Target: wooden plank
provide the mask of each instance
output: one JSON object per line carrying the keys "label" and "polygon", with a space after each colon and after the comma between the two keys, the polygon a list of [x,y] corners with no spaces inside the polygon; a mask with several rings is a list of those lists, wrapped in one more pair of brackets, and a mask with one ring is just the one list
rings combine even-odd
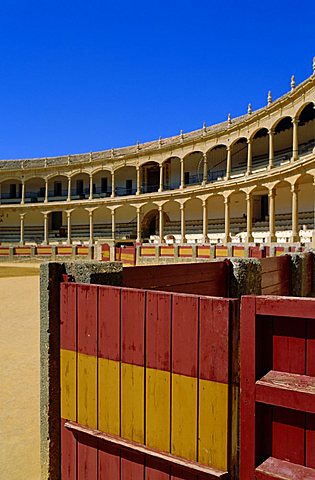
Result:
{"label": "wooden plank", "polygon": [[273,411],[272,432],[272,456],[279,459],[302,465],[304,464],[305,444],[305,415],[303,412],[290,410],[282,408],[274,407]]}
{"label": "wooden plank", "polygon": [[297,465],[277,458],[270,457],[257,468],[254,475],[257,480],[303,480],[314,480],[315,476],[315,472],[313,469],[307,468],[301,465]]}
{"label": "wooden plank", "polygon": [[120,435],[120,363],[116,361],[105,358],[99,358],[98,361],[98,428],[102,431],[116,435]]}
{"label": "wooden plank", "polygon": [[79,354],[78,355],[77,400],[77,416],[79,423],[88,426],[95,429],[97,425],[97,358],[91,355]]}
{"label": "wooden plank", "polygon": [[[305,298],[283,297],[274,297],[260,296],[256,298],[256,308],[257,314],[262,315],[268,315],[288,317],[292,317],[301,318],[301,312],[303,312],[303,318],[315,319],[315,298]],[[242,298],[248,298],[247,296]]]}
{"label": "wooden plank", "polygon": [[301,374],[301,375],[305,374],[306,342],[306,320],[299,318],[285,318],[277,317],[273,319],[273,370],[291,373]]}
{"label": "wooden plank", "polygon": [[306,442],[305,449],[305,454],[306,466],[309,467],[315,468],[315,415],[313,414],[306,414],[306,433],[305,442]]}
{"label": "wooden plank", "polygon": [[61,349],[60,352],[60,387],[61,397],[60,401],[61,411],[61,418],[69,420],[76,421],[76,417],[77,413],[76,409],[77,381],[77,357],[76,352],[71,350]]}
{"label": "wooden plank", "polygon": [[171,376],[170,372],[148,368],[146,370],[146,445],[153,448],[170,453],[170,415],[171,405],[170,401],[171,395]]}
{"label": "wooden plank", "polygon": [[78,352],[88,355],[92,355],[97,356],[97,341],[98,331],[97,318],[98,290],[97,286],[93,285],[77,284],[77,297],[78,319]]}
{"label": "wooden plank", "polygon": [[61,478],[64,480],[77,480],[77,443],[75,435],[64,426],[66,421],[67,420],[61,419]]}
{"label": "wooden plank", "polygon": [[121,480],[120,471],[120,465],[121,461],[120,458],[121,452],[119,447],[113,446],[104,441],[98,440],[98,480]]}
{"label": "wooden plank", "polygon": [[78,465],[77,468],[77,480],[98,480],[98,470],[97,439],[89,436],[84,433],[78,433],[77,456]]}
{"label": "wooden plank", "polygon": [[145,479],[148,480],[170,480],[170,466],[169,462],[164,461],[153,458],[148,457],[147,459],[146,457]]}
{"label": "wooden plank", "polygon": [[137,480],[144,479],[144,456],[136,452],[126,451],[122,453],[121,462],[121,480]]}
{"label": "wooden plank", "polygon": [[197,390],[198,382],[197,378],[189,377],[184,375],[172,374],[172,423],[171,427],[172,431],[171,444],[171,454],[190,460],[197,461]]}
{"label": "wooden plank", "polygon": [[171,480],[198,480],[198,475],[194,474],[196,475],[193,474],[188,470],[187,469],[175,466],[172,466],[171,473]]}
{"label": "wooden plank", "polygon": [[77,320],[76,317],[76,299],[77,285],[73,283],[61,283],[60,286],[60,348],[69,350],[76,351]]}
{"label": "wooden plank", "polygon": [[144,351],[145,347],[144,330],[145,308],[145,292],[133,289],[123,289],[121,292],[121,337],[122,347],[121,358],[122,362],[143,366],[144,364]]}
{"label": "wooden plank", "polygon": [[146,363],[147,367],[168,371],[170,371],[171,363],[171,357],[170,353],[171,345],[171,294],[167,293],[148,291],[146,294]]}
{"label": "wooden plank", "polygon": [[121,366],[121,436],[127,439],[138,442],[144,443],[144,418],[145,414],[144,409],[144,368],[140,366],[123,363]]}
{"label": "wooden plank", "polygon": [[121,289],[117,287],[105,286],[99,286],[98,309],[98,355],[100,358],[104,358],[116,361],[120,361],[120,297]]}

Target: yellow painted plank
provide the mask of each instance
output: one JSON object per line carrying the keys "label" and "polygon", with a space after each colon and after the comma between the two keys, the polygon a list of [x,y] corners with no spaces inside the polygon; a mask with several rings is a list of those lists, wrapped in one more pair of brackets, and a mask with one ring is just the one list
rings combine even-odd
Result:
{"label": "yellow painted plank", "polygon": [[205,380],[200,380],[199,387],[199,455],[198,462],[218,469],[227,470],[228,443],[228,385],[223,383],[216,382]]}
{"label": "yellow painted plank", "polygon": [[98,429],[106,433],[120,436],[120,363],[116,361],[107,359],[99,358],[98,363]]}
{"label": "yellow painted plank", "polygon": [[91,355],[87,355],[80,353],[78,357],[78,422],[86,426],[93,428],[97,428],[97,358]]}
{"label": "yellow painted plank", "polygon": [[76,421],[76,352],[68,350],[62,349],[60,351],[60,372],[61,394],[61,417],[68,420]]}
{"label": "yellow painted plank", "polygon": [[139,442],[144,444],[144,368],[140,366],[122,363],[121,368],[121,436],[127,439]]}
{"label": "yellow painted plank", "polygon": [[172,374],[172,438],[171,453],[191,460],[196,461],[197,453],[197,378],[185,376],[184,375]]}
{"label": "yellow painted plank", "polygon": [[146,445],[166,452],[170,452],[170,372],[147,368],[146,371]]}

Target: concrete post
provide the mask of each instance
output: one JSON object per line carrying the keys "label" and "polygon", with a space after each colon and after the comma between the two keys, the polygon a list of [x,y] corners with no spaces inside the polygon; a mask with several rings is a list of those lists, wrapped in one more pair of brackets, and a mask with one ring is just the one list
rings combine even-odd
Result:
{"label": "concrete post", "polygon": [[184,187],[184,159],[182,158],[180,158],[180,189],[183,189]]}
{"label": "concrete post", "polygon": [[227,158],[226,175],[226,180],[229,180],[231,176],[231,160],[232,162],[231,153],[231,147],[229,146],[227,146]]}
{"label": "concrete post", "polygon": [[294,161],[298,160],[299,155],[298,150],[298,120],[299,119],[295,118],[293,120],[292,118],[293,130],[293,144],[292,161]]}
{"label": "concrete post", "polygon": [[268,194],[269,198],[269,243],[276,242],[275,217],[275,198],[276,194],[274,189],[270,189]]}
{"label": "concrete post", "polygon": [[163,190],[163,164],[160,164],[159,166],[160,170],[159,183],[159,187],[158,192],[162,192]]}
{"label": "concrete post", "polygon": [[20,214],[20,244],[23,245],[24,245],[24,218],[26,214],[25,213],[21,213],[23,214]]}
{"label": "concrete post", "polygon": [[224,243],[226,244],[231,241],[230,230],[230,199],[231,198],[227,197],[224,199],[225,211],[225,234]]}
{"label": "concrete post", "polygon": [[248,147],[247,156],[247,170],[246,174],[249,175],[252,173],[252,139],[248,139],[247,142]]}
{"label": "concrete post", "polygon": [[292,197],[292,231],[291,242],[299,242],[300,239],[299,236],[298,213],[298,189],[297,185],[292,185],[291,189]]}
{"label": "concrete post", "polygon": [[186,238],[185,233],[186,233],[185,222],[185,204],[181,204],[180,206],[181,222],[181,243],[185,243],[186,242]]}
{"label": "concrete post", "polygon": [[247,208],[247,235],[246,239],[247,243],[251,242],[253,241],[252,228],[252,196],[251,194],[247,194],[246,196]]}
{"label": "concrete post", "polygon": [[161,205],[160,204],[158,208],[159,212],[159,237],[160,243],[164,243],[164,219],[163,206]]}
{"label": "concrete post", "polygon": [[207,155],[205,152],[203,155],[203,179],[202,184],[205,185],[206,185],[207,181]]}
{"label": "concrete post", "polygon": [[274,132],[271,128],[269,131],[268,129],[269,141],[269,162],[268,169],[272,169],[274,165]]}

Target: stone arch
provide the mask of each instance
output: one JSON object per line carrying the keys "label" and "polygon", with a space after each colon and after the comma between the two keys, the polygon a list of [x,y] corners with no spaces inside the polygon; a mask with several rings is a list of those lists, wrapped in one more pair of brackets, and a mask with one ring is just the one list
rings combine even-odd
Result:
{"label": "stone arch", "polygon": [[29,177],[25,182],[25,202],[31,202],[31,203],[39,201],[44,201],[45,193],[45,182],[43,177]]}
{"label": "stone arch", "polygon": [[315,106],[313,102],[309,102],[300,108],[298,115],[297,113],[298,123],[298,130],[299,152],[299,156],[306,155],[312,153],[315,147]]}
{"label": "stone arch", "polygon": [[251,136],[252,148],[252,171],[256,171],[267,167],[269,163],[269,136],[267,128],[263,127],[256,130],[254,134]]}
{"label": "stone arch", "polygon": [[176,189],[180,187],[181,179],[181,168],[180,157],[176,156],[172,156],[167,158],[162,162],[163,168],[163,189],[167,190],[171,190]]}
{"label": "stone arch", "polygon": [[141,189],[141,193],[150,193],[159,191],[160,177],[160,164],[155,161],[147,161],[142,163],[140,167]]}
{"label": "stone arch", "polygon": [[210,148],[207,152],[207,181],[212,182],[225,177],[226,176],[227,158],[227,146],[224,144],[219,144]]}
{"label": "stone arch", "polygon": [[246,137],[240,137],[231,144],[231,175],[244,175],[247,170],[247,158],[248,146]]}
{"label": "stone arch", "polygon": [[199,150],[195,151],[189,153],[185,155],[184,160],[184,185],[186,186],[194,184],[198,184],[202,183],[203,177],[203,152]]}
{"label": "stone arch", "polygon": [[293,148],[293,131],[292,116],[286,116],[279,119],[274,123],[272,127],[274,138],[274,165],[278,166],[288,161],[292,158]]}

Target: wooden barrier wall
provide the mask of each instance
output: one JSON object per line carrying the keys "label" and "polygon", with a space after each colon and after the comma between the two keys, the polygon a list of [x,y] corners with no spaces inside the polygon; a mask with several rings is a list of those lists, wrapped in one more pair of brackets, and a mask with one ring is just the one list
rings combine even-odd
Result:
{"label": "wooden barrier wall", "polygon": [[203,480],[219,478],[234,478],[237,444],[237,396],[238,333],[237,300],[102,286],[63,283],[60,288],[61,308],[61,425],[62,479],[89,480],[173,480],[182,479]]}
{"label": "wooden barrier wall", "polygon": [[262,276],[262,295],[291,295],[291,272],[290,270],[291,266],[290,260],[290,256],[284,255],[280,257],[261,258]]}

